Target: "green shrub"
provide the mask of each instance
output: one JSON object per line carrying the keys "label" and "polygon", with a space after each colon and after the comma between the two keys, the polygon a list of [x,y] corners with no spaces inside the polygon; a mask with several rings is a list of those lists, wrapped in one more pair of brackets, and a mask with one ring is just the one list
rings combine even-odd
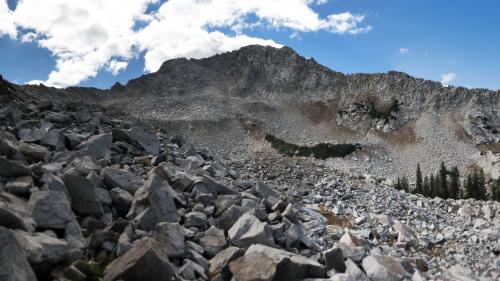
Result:
{"label": "green shrub", "polygon": [[296,156],[303,156],[307,157],[312,156],[319,159],[324,159],[336,157],[344,157],[361,148],[356,144],[340,144],[320,143],[316,145],[311,147],[305,146],[300,146],[293,144],[288,143],[281,139],[269,134],[267,134],[265,139],[270,143],[273,148],[277,150],[281,154],[289,157]]}

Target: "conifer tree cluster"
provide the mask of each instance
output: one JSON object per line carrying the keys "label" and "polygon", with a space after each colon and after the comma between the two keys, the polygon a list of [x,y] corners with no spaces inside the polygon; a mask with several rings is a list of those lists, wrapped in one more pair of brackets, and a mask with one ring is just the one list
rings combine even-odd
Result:
{"label": "conifer tree cluster", "polygon": [[465,179],[462,184],[460,177],[459,169],[455,166],[450,169],[446,167],[445,163],[441,162],[440,168],[436,174],[431,173],[430,175],[423,177],[420,165],[417,165],[415,185],[410,187],[409,180],[405,177],[398,178],[394,188],[411,193],[421,194],[427,197],[439,197],[445,199],[464,199],[473,198],[479,200],[486,200],[490,199],[500,201],[500,178],[491,182],[491,192],[489,197],[487,190],[488,184],[483,170],[476,167]]}

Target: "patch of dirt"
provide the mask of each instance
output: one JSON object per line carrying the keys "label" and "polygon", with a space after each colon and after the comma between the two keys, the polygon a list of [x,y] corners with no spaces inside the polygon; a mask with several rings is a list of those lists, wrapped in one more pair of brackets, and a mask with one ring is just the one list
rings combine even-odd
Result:
{"label": "patch of dirt", "polygon": [[243,115],[238,115],[237,118],[239,124],[247,133],[253,139],[261,141],[264,140],[267,134],[261,126],[255,122],[251,120],[250,120]]}
{"label": "patch of dirt", "polygon": [[352,216],[342,216],[336,215],[332,212],[328,210],[325,206],[321,205],[319,207],[319,213],[323,215],[327,220],[325,225],[332,225],[344,228],[353,228],[352,220]]}
{"label": "patch of dirt", "polygon": [[317,102],[308,102],[300,104],[299,108],[302,113],[315,124],[318,124],[324,122],[336,122],[336,115],[337,111],[335,107],[330,105],[325,102],[315,101]]}
{"label": "patch of dirt", "polygon": [[492,144],[487,144],[479,145],[478,147],[482,152],[486,152],[490,151],[494,153],[500,153],[500,143],[496,143]]}
{"label": "patch of dirt", "polygon": [[418,137],[416,130],[416,121],[410,121],[404,126],[398,130],[393,132],[387,133],[382,132],[377,130],[376,134],[381,138],[392,145],[397,146],[405,146],[418,143],[422,141],[422,138]]}
{"label": "patch of dirt", "polygon": [[466,131],[461,125],[460,127],[457,123],[457,127],[455,129],[455,134],[458,140],[460,140],[464,142],[469,142],[469,143],[473,141],[473,139]]}

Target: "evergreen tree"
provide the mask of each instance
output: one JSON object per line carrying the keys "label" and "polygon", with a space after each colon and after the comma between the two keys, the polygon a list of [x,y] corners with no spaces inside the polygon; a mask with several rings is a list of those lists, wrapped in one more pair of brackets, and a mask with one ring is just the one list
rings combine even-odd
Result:
{"label": "evergreen tree", "polygon": [[438,196],[444,199],[450,198],[449,197],[448,191],[447,174],[448,172],[444,163],[442,160],[439,172],[438,181]]}
{"label": "evergreen tree", "polygon": [[475,198],[474,186],[473,182],[472,175],[469,174],[467,177],[465,185],[465,197],[466,199]]}
{"label": "evergreen tree", "polygon": [[423,189],[422,194],[427,197],[431,197],[430,192],[429,177],[427,176],[424,177],[423,185]]}
{"label": "evergreen tree", "polygon": [[407,177],[403,176],[401,179],[401,190],[402,190],[408,193],[410,192],[409,183]]}
{"label": "evergreen tree", "polygon": [[435,197],[437,194],[436,181],[433,174],[431,174],[430,177],[430,190],[429,197]]}
{"label": "evergreen tree", "polygon": [[473,176],[473,183],[475,191],[474,192],[475,196],[474,198],[478,200],[486,200],[487,198],[486,185],[486,181],[484,171],[481,169],[476,169]]}
{"label": "evergreen tree", "polygon": [[449,189],[450,195],[449,193],[450,198],[456,199],[460,198],[460,175],[457,167],[456,166],[451,170],[450,174],[450,178]]}
{"label": "evergreen tree", "polygon": [[494,179],[492,186],[492,200],[500,201],[500,178],[495,180]]}
{"label": "evergreen tree", "polygon": [[401,180],[398,176],[397,181],[394,187],[394,188],[398,190],[401,190]]}
{"label": "evergreen tree", "polygon": [[423,193],[423,187],[422,174],[419,163],[417,164],[416,179],[416,183],[415,192],[421,194]]}

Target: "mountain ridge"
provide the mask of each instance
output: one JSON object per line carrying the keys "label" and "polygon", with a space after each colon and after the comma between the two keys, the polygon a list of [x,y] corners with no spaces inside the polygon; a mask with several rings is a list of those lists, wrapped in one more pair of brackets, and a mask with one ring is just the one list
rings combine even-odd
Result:
{"label": "mountain ridge", "polygon": [[[135,118],[143,123],[169,130],[174,135],[179,135],[200,146],[217,147],[216,151],[238,155],[252,154],[256,150],[268,151],[263,135],[270,134],[297,145],[313,145],[321,142],[340,143],[363,143],[366,152],[374,147],[381,150],[375,154],[382,159],[380,165],[386,167],[409,163],[407,170],[398,172],[409,174],[417,163],[426,163],[429,170],[436,165],[437,159],[444,159],[465,169],[485,145],[496,147],[500,141],[500,91],[449,86],[445,87],[438,82],[413,77],[405,73],[395,71],[371,74],[345,74],[331,70],[312,59],[306,59],[288,47],[277,48],[253,45],[236,50],[201,59],[178,58],[164,62],[158,71],[130,80],[126,85],[115,85],[112,89],[102,90],[93,88],[73,87],[61,89],[29,85],[16,87],[34,96],[60,100],[98,103],[123,116]],[[455,151],[449,151],[442,143],[452,144],[459,148]],[[383,169],[380,174],[391,173],[391,169]],[[373,169],[371,162],[362,169]],[[368,153],[365,157],[373,158],[374,153]],[[361,164],[352,163],[354,168]]]}

